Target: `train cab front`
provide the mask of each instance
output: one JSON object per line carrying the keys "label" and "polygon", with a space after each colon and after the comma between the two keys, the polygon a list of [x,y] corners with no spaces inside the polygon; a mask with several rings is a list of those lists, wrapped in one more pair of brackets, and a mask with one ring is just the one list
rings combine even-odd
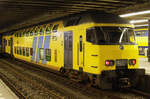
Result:
{"label": "train cab front", "polygon": [[86,36],[87,37],[86,39],[88,43],[90,43],[92,44],[88,47],[94,51],[89,51],[89,52],[91,55],[91,59],[93,59],[96,61],[92,63],[91,63],[94,67],[95,65],[97,66],[97,70],[95,71],[94,72],[98,74],[99,71],[99,76],[97,82],[96,82],[100,87],[107,88],[105,89],[118,85],[116,86],[123,87],[128,87],[135,86],[137,83],[139,79],[139,77],[145,74],[145,70],[143,69],[138,69],[139,64],[138,47],[136,43],[135,42],[135,38],[134,34],[133,29],[132,27],[120,26],[94,26],[94,27],[87,29]]}

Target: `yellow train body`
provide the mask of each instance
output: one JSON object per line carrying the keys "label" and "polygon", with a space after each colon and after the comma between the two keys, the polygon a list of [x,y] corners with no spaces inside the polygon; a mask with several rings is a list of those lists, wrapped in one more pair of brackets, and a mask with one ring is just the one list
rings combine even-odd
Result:
{"label": "yellow train body", "polygon": [[[124,44],[126,45],[118,44],[111,45],[107,44],[103,44],[101,45],[92,43],[87,41],[87,29],[94,27],[112,27],[129,28],[133,28],[133,26],[129,24],[106,23],[101,23],[89,22],[77,25],[69,26],[65,27],[63,24],[63,20],[58,20],[60,21],[54,21],[47,24],[36,26],[26,29],[17,31],[12,35],[4,35],[3,37],[3,41],[9,41],[11,37],[12,39],[13,37],[13,56],[16,58],[36,64],[57,70],[60,71],[62,67],[63,68],[69,69],[77,71],[81,71],[89,74],[100,75],[101,75],[103,71],[113,71],[117,70],[117,60],[127,60],[127,69],[130,70],[138,69],[139,64],[138,57],[139,59],[138,50],[138,45],[134,44]],[[7,44],[4,44],[5,48],[5,53],[11,54],[11,50],[10,52],[11,47]],[[113,66],[106,66],[106,60],[113,60],[114,62]],[[128,64],[130,59],[134,59],[136,60],[136,64],[132,65]],[[66,40],[71,40],[71,43],[66,43],[65,39]],[[132,41],[134,37],[130,37],[131,42]],[[68,62],[68,67],[64,65]],[[70,47],[72,49],[70,54]],[[65,50],[69,50],[68,52],[65,52]],[[66,55],[72,55],[70,56],[64,56]]]}
{"label": "yellow train body", "polygon": [[[44,35],[40,35],[40,34],[35,37],[40,38],[38,37],[43,37],[42,43],[42,47],[40,48],[44,48],[44,44],[45,38],[46,36],[50,36],[50,44],[49,48],[51,49],[51,61],[46,63],[47,64],[43,64],[41,59],[38,63],[36,60],[37,58],[37,54],[35,55],[35,59],[33,60],[31,60],[31,53],[29,50],[29,56],[26,55],[26,49],[25,52],[25,57],[23,54],[23,48],[32,48],[33,44],[33,39],[35,36],[19,37],[15,37],[15,35],[11,36],[6,36],[3,38],[9,41],[12,36],[14,39],[13,45],[14,47],[14,52],[15,52],[15,49],[20,48],[21,48],[22,52],[21,56],[20,54],[14,53],[14,56],[14,57],[30,62],[37,64],[39,64],[56,70],[60,70],[61,67],[64,66],[64,44],[63,46],[64,40],[64,31],[68,31],[72,30],[73,32],[73,42],[75,42],[73,48],[73,69],[75,70],[79,70],[79,67],[82,67],[84,72],[86,72],[94,74],[101,74],[102,71],[107,70],[116,70],[115,63],[114,66],[110,66],[112,67],[105,66],[105,60],[109,60],[126,59],[136,59],[137,61],[136,65],[134,66],[132,66],[128,65],[128,69],[131,69],[138,68],[138,49],[137,45],[124,45],[124,50],[122,50],[120,49],[120,45],[93,45],[92,43],[86,42],[86,32],[85,30],[90,27],[99,26],[107,26],[130,27],[134,27],[130,25],[116,24],[95,24],[93,23],[76,26],[72,26],[65,28],[63,26],[61,21],[52,24],[59,24],[59,26],[57,34],[56,33],[52,33],[48,35],[44,32]],[[79,53],[79,56],[77,55],[78,50],[77,46],[76,46],[79,41],[79,36],[83,34],[84,49],[85,47],[84,52],[86,52],[86,53],[83,57],[83,53]],[[8,44],[6,47],[6,53],[10,54],[10,47]],[[54,40],[53,37],[54,37],[57,36],[57,40]],[[22,31],[17,31],[17,33],[22,33]],[[37,53],[38,48],[36,48],[35,53]],[[55,51],[57,51],[57,57],[55,52]],[[40,39],[37,39],[37,43],[39,40]],[[35,45],[38,46],[38,43]],[[95,69],[94,67],[95,65]]]}

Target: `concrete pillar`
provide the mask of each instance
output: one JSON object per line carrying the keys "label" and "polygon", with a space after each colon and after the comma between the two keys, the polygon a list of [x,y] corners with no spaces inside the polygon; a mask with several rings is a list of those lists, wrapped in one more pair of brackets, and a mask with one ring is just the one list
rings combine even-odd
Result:
{"label": "concrete pillar", "polygon": [[150,62],[150,19],[148,22],[149,27],[148,25],[148,62]]}

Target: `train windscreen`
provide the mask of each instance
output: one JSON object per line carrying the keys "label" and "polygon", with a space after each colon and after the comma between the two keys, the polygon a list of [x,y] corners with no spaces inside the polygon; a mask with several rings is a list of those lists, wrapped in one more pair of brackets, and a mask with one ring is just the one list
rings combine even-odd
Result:
{"label": "train windscreen", "polygon": [[86,39],[87,41],[92,43],[95,44],[103,45],[108,44],[135,44],[135,36],[132,28],[118,27],[93,27],[86,30]]}

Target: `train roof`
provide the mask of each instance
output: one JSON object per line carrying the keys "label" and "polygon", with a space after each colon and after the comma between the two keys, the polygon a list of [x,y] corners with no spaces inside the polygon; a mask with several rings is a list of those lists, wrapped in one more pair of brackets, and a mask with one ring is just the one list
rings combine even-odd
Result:
{"label": "train roof", "polygon": [[68,16],[64,18],[63,23],[64,21],[64,26],[67,27],[65,26],[70,26],[82,24],[94,22],[95,23],[109,23],[124,24],[128,24],[130,23],[126,20],[122,18],[121,18],[117,15],[109,13],[107,13],[103,11],[100,12],[96,11],[92,12],[94,11],[90,12],[92,11],[88,12],[80,13]]}

